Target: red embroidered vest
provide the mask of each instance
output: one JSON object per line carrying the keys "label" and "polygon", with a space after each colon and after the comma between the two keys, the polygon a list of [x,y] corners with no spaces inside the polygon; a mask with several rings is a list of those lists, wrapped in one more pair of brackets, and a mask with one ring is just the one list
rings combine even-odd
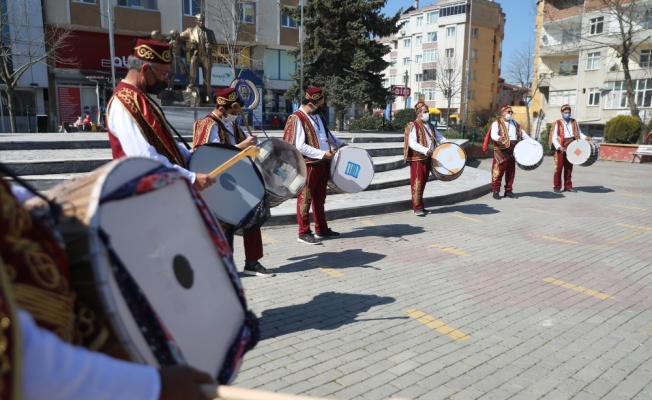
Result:
{"label": "red embroidered vest", "polygon": [[[415,161],[426,161],[429,157],[413,150],[409,146],[409,139],[412,127],[415,127],[417,142],[421,145],[428,148],[427,137],[425,136],[430,136],[431,142],[436,143],[435,139],[431,133],[425,127],[420,121],[416,120],[407,125],[404,132],[404,161],[408,162]],[[434,133],[434,128],[429,122],[428,124]]]}
{"label": "red embroidered vest", "polygon": [[[309,117],[305,113],[298,109],[295,113],[289,116],[285,126],[283,140],[284,140],[294,145],[295,134],[296,130],[296,124],[301,124],[305,134],[306,144],[317,149],[321,149],[318,135],[311,122]],[[322,161],[321,159],[315,159],[304,156],[304,159],[307,164],[316,163]]]}
{"label": "red embroidered vest", "polygon": [[[217,125],[219,138],[221,143],[231,144],[230,136],[231,134],[221,120],[211,112],[204,118],[195,122],[193,129],[193,150],[204,144],[208,143],[211,131],[213,126]],[[246,139],[245,135],[235,122],[232,123],[236,144],[240,143]]]}

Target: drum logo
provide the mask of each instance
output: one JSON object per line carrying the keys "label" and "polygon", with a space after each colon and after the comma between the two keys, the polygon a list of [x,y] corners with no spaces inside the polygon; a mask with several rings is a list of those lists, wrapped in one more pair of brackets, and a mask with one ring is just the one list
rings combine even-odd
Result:
{"label": "drum logo", "polygon": [[346,168],[344,174],[350,176],[354,178],[358,178],[359,172],[360,174],[361,166],[359,165],[349,161],[346,166]]}
{"label": "drum logo", "polygon": [[288,179],[288,175],[287,171],[283,166],[277,165],[273,170],[273,174],[279,177],[285,181],[289,180]]}

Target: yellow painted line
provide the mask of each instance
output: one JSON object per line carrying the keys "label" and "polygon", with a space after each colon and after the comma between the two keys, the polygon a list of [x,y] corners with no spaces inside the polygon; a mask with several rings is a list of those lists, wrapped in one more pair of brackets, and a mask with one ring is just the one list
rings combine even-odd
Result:
{"label": "yellow painted line", "polygon": [[265,234],[261,234],[262,238],[264,244],[270,244],[277,243],[277,241],[276,239]]}
{"label": "yellow painted line", "polygon": [[548,211],[532,208],[527,208],[527,210],[544,214],[557,215],[559,214],[557,213],[556,213]]}
{"label": "yellow painted line", "polygon": [[414,309],[404,311],[408,316],[429,327],[448,337],[457,341],[461,341],[469,339],[471,336],[466,334],[451,327],[429,315],[421,311]]}
{"label": "yellow painted line", "polygon": [[457,214],[452,214],[452,216],[458,218],[474,222],[478,222],[479,223],[483,222],[482,220]]}
{"label": "yellow painted line", "polygon": [[624,224],[615,224],[618,226],[635,229],[642,230],[652,231],[652,227],[645,227],[632,225]]}
{"label": "yellow painted line", "polygon": [[448,247],[438,244],[432,244],[431,247],[440,249],[440,250],[454,254],[458,256],[463,257],[470,256],[471,254],[464,252],[464,251]]}
{"label": "yellow painted line", "polygon": [[615,244],[632,238],[638,236],[642,234],[642,232],[633,232],[623,237],[622,238],[607,242],[609,244]]}
{"label": "yellow painted line", "polygon": [[337,278],[344,278],[345,276],[346,275],[337,270],[332,268],[329,268],[319,267],[319,270],[332,277]]}
{"label": "yellow painted line", "polygon": [[369,220],[363,220],[362,222],[363,224],[371,227],[374,227],[379,226],[373,222]]}
{"label": "yellow painted line", "polygon": [[629,209],[643,211],[647,211],[647,208],[645,208],[629,206],[614,204],[612,204],[613,207]]}
{"label": "yellow painted line", "polygon": [[648,196],[642,195],[633,194],[617,193],[618,195],[623,196],[631,197],[644,198],[648,198]]}
{"label": "yellow painted line", "polygon": [[545,239],[558,242],[570,244],[582,244],[579,242],[574,241],[558,238],[553,237],[544,235],[540,235],[539,237]]}
{"label": "yellow painted line", "polygon": [[600,292],[570,283],[549,277],[542,280],[549,283],[550,283],[572,290],[594,297],[604,300],[609,299],[613,297],[605,293]]}

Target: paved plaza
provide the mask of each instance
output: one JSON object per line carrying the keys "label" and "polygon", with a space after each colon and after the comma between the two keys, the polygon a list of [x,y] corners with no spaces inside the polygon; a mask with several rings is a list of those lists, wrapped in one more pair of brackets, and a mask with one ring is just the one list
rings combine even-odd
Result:
{"label": "paved plaza", "polygon": [[[249,303],[260,319],[262,338],[257,347],[245,356],[236,386],[338,399],[568,399],[652,399],[652,165],[604,162],[574,169],[574,185],[581,193],[552,194],[552,158],[546,157],[542,166],[533,171],[517,170],[514,191],[520,198],[495,200],[489,195],[461,203],[430,208],[430,214],[421,219],[409,211],[333,220],[330,226],[343,237],[326,241],[322,247],[297,243],[297,225],[263,227],[265,250],[263,264],[278,274],[275,278],[242,277]],[[236,264],[243,266],[242,239],[236,238]],[[489,172],[491,160],[483,160],[478,169]]]}

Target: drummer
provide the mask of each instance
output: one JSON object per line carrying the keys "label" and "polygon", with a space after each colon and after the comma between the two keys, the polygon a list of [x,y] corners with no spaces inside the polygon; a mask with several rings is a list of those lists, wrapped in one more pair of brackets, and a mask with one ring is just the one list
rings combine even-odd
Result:
{"label": "drummer", "polygon": [[[195,122],[193,129],[193,150],[206,143],[226,143],[237,147],[242,150],[257,144],[258,140],[256,135],[249,135],[240,128],[236,121],[240,113],[240,109],[244,104],[234,88],[226,88],[216,94],[216,107],[205,117]],[[245,254],[245,264],[243,274],[248,275],[266,277],[272,277],[276,275],[264,267],[259,261],[263,256],[262,234],[259,228],[243,237]],[[234,234],[233,229],[228,229],[225,233],[232,249],[233,248]]]}
{"label": "drummer", "polygon": [[415,215],[422,217],[426,215],[427,211],[424,207],[423,202],[423,195],[430,171],[431,167],[431,157],[437,144],[446,143],[447,139],[438,132],[429,120],[429,109],[428,105],[422,102],[418,102],[415,106],[416,116],[416,120],[408,124],[405,129],[404,138],[404,161],[410,162],[410,179],[412,206]]}
{"label": "drummer", "polygon": [[190,155],[190,151],[175,141],[172,135],[172,129],[159,106],[144,93],[156,94],[167,87],[170,76],[171,51],[169,44],[143,39],[138,39],[127,62],[129,70],[125,78],[116,87],[107,107],[107,130],[114,159],[126,156],[138,156],[156,159],[165,165],[176,169],[191,182],[196,190],[202,190],[216,182],[208,174],[191,172],[186,168]]}
{"label": "drummer", "polygon": [[571,142],[578,139],[591,140],[593,139],[587,136],[582,133],[576,120],[571,117],[571,108],[569,104],[566,104],[561,107],[562,119],[556,120],[550,137],[552,145],[555,149],[554,158],[553,193],[562,193],[562,172],[563,170],[564,188],[563,192],[578,192],[573,188],[572,181],[572,176],[573,164],[569,162],[566,153],[566,149]]}
{"label": "drummer", "polygon": [[514,149],[519,141],[530,139],[529,135],[521,129],[520,125],[512,119],[513,113],[512,109],[510,105],[504,105],[501,109],[501,117],[492,123],[490,131],[490,137],[493,141],[494,145],[494,155],[492,167],[492,184],[493,198],[497,200],[501,199],[499,193],[503,175],[505,176],[505,190],[504,197],[515,199],[519,198],[512,192],[515,175],[515,169],[516,165],[514,155]]}
{"label": "drummer", "polygon": [[[303,156],[306,163],[307,170],[306,185],[299,194],[297,200],[298,242],[311,245],[320,245],[323,238],[335,238],[341,235],[329,228],[325,216],[325,203],[327,192],[327,186],[330,176],[330,161],[338,148],[347,145],[329,131],[321,113],[325,103],[325,99],[322,89],[318,87],[311,87],[306,90],[301,107],[293,114],[289,116],[285,126],[283,139],[296,147]],[[312,205],[313,217],[315,224],[315,231],[314,236],[311,230],[309,214]]]}

